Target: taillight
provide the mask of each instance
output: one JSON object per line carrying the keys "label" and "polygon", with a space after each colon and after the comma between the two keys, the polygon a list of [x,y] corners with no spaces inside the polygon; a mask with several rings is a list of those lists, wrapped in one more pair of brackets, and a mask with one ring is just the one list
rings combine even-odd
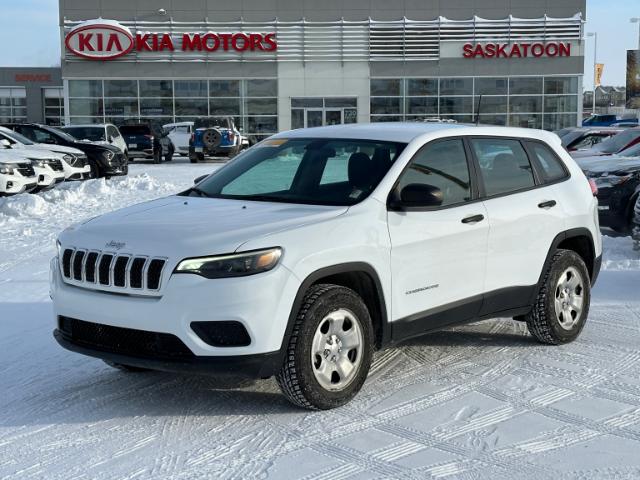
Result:
{"label": "taillight", "polygon": [[191,136],[191,142],[194,142],[195,140],[195,133],[192,133]]}
{"label": "taillight", "polygon": [[153,141],[154,140],[154,136],[153,135],[145,134],[147,135],[143,135],[151,141]]}
{"label": "taillight", "polygon": [[593,196],[597,196],[598,192],[598,188],[594,180],[590,178],[588,180]]}
{"label": "taillight", "polygon": [[228,133],[228,137],[229,141],[232,141],[233,142],[235,138],[235,133],[230,131]]}

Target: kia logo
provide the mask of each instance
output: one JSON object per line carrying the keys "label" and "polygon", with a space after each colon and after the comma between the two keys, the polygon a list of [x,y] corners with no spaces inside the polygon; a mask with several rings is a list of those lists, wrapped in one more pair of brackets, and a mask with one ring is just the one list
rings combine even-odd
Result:
{"label": "kia logo", "polygon": [[98,60],[105,60],[117,58],[130,52],[134,47],[134,39],[129,29],[115,22],[111,23],[91,23],[85,22],[72,29],[65,37],[65,44],[68,50],[79,56],[89,59]]}

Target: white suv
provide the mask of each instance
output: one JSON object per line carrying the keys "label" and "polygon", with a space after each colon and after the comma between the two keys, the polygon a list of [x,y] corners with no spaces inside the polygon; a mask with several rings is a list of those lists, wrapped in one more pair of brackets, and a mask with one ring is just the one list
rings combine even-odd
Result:
{"label": "white suv", "polygon": [[263,141],[183,193],[117,211],[67,229],[59,237],[57,257],[51,263],[51,289],[57,324],[54,337],[67,349],[103,359],[119,368],[235,374],[263,378],[275,375],[285,395],[296,405],[325,410],[346,403],[360,390],[369,370],[373,351],[441,327],[495,317],[510,317],[527,322],[530,332],[543,343],[558,344],[575,340],[585,324],[590,304],[590,288],[599,272],[602,250],[593,188],[553,134],[537,130],[414,123],[329,126],[285,132]]}

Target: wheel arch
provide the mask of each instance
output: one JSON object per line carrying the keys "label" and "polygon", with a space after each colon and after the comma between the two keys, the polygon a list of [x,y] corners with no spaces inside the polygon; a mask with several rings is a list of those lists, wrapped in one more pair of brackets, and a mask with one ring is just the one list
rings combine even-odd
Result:
{"label": "wheel arch", "polygon": [[574,228],[559,233],[554,239],[549,249],[539,277],[538,282],[531,299],[531,305],[535,301],[542,284],[545,274],[549,267],[555,252],[559,249],[564,249],[573,251],[579,255],[584,261],[590,276],[591,284],[594,284],[599,272],[599,259],[596,255],[595,245],[591,231],[586,228]]}
{"label": "wheel arch", "polygon": [[375,347],[380,348],[389,342],[391,335],[391,330],[388,321],[387,308],[381,281],[377,272],[373,266],[364,262],[350,262],[321,268],[308,275],[301,284],[296,294],[289,316],[282,346],[287,346],[297,315],[306,293],[311,286],[321,283],[327,283],[339,285],[352,289],[362,298],[370,313],[375,336]]}

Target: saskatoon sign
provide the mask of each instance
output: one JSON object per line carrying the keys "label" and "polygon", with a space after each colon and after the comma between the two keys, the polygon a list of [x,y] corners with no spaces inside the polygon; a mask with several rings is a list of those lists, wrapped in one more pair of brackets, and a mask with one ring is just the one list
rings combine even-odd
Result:
{"label": "saskatoon sign", "polygon": [[277,49],[276,33],[272,32],[266,33],[250,33],[246,32],[226,33],[207,32],[203,33],[185,33],[178,35],[179,41],[171,33],[138,33],[134,34],[126,27],[115,21],[99,19],[88,21],[78,25],[68,32],[65,38],[65,45],[67,50],[80,57],[95,60],[110,60],[127,54],[133,51],[142,52],[172,52],[178,50],[188,52],[208,52],[225,51],[237,52],[258,51],[271,52]]}
{"label": "saskatoon sign", "polygon": [[532,43],[480,43],[476,44],[470,43],[466,43],[463,47],[463,58],[525,58],[532,57],[536,58],[545,57],[567,57],[571,56],[571,44],[567,42],[549,42],[545,43],[537,42]]}

